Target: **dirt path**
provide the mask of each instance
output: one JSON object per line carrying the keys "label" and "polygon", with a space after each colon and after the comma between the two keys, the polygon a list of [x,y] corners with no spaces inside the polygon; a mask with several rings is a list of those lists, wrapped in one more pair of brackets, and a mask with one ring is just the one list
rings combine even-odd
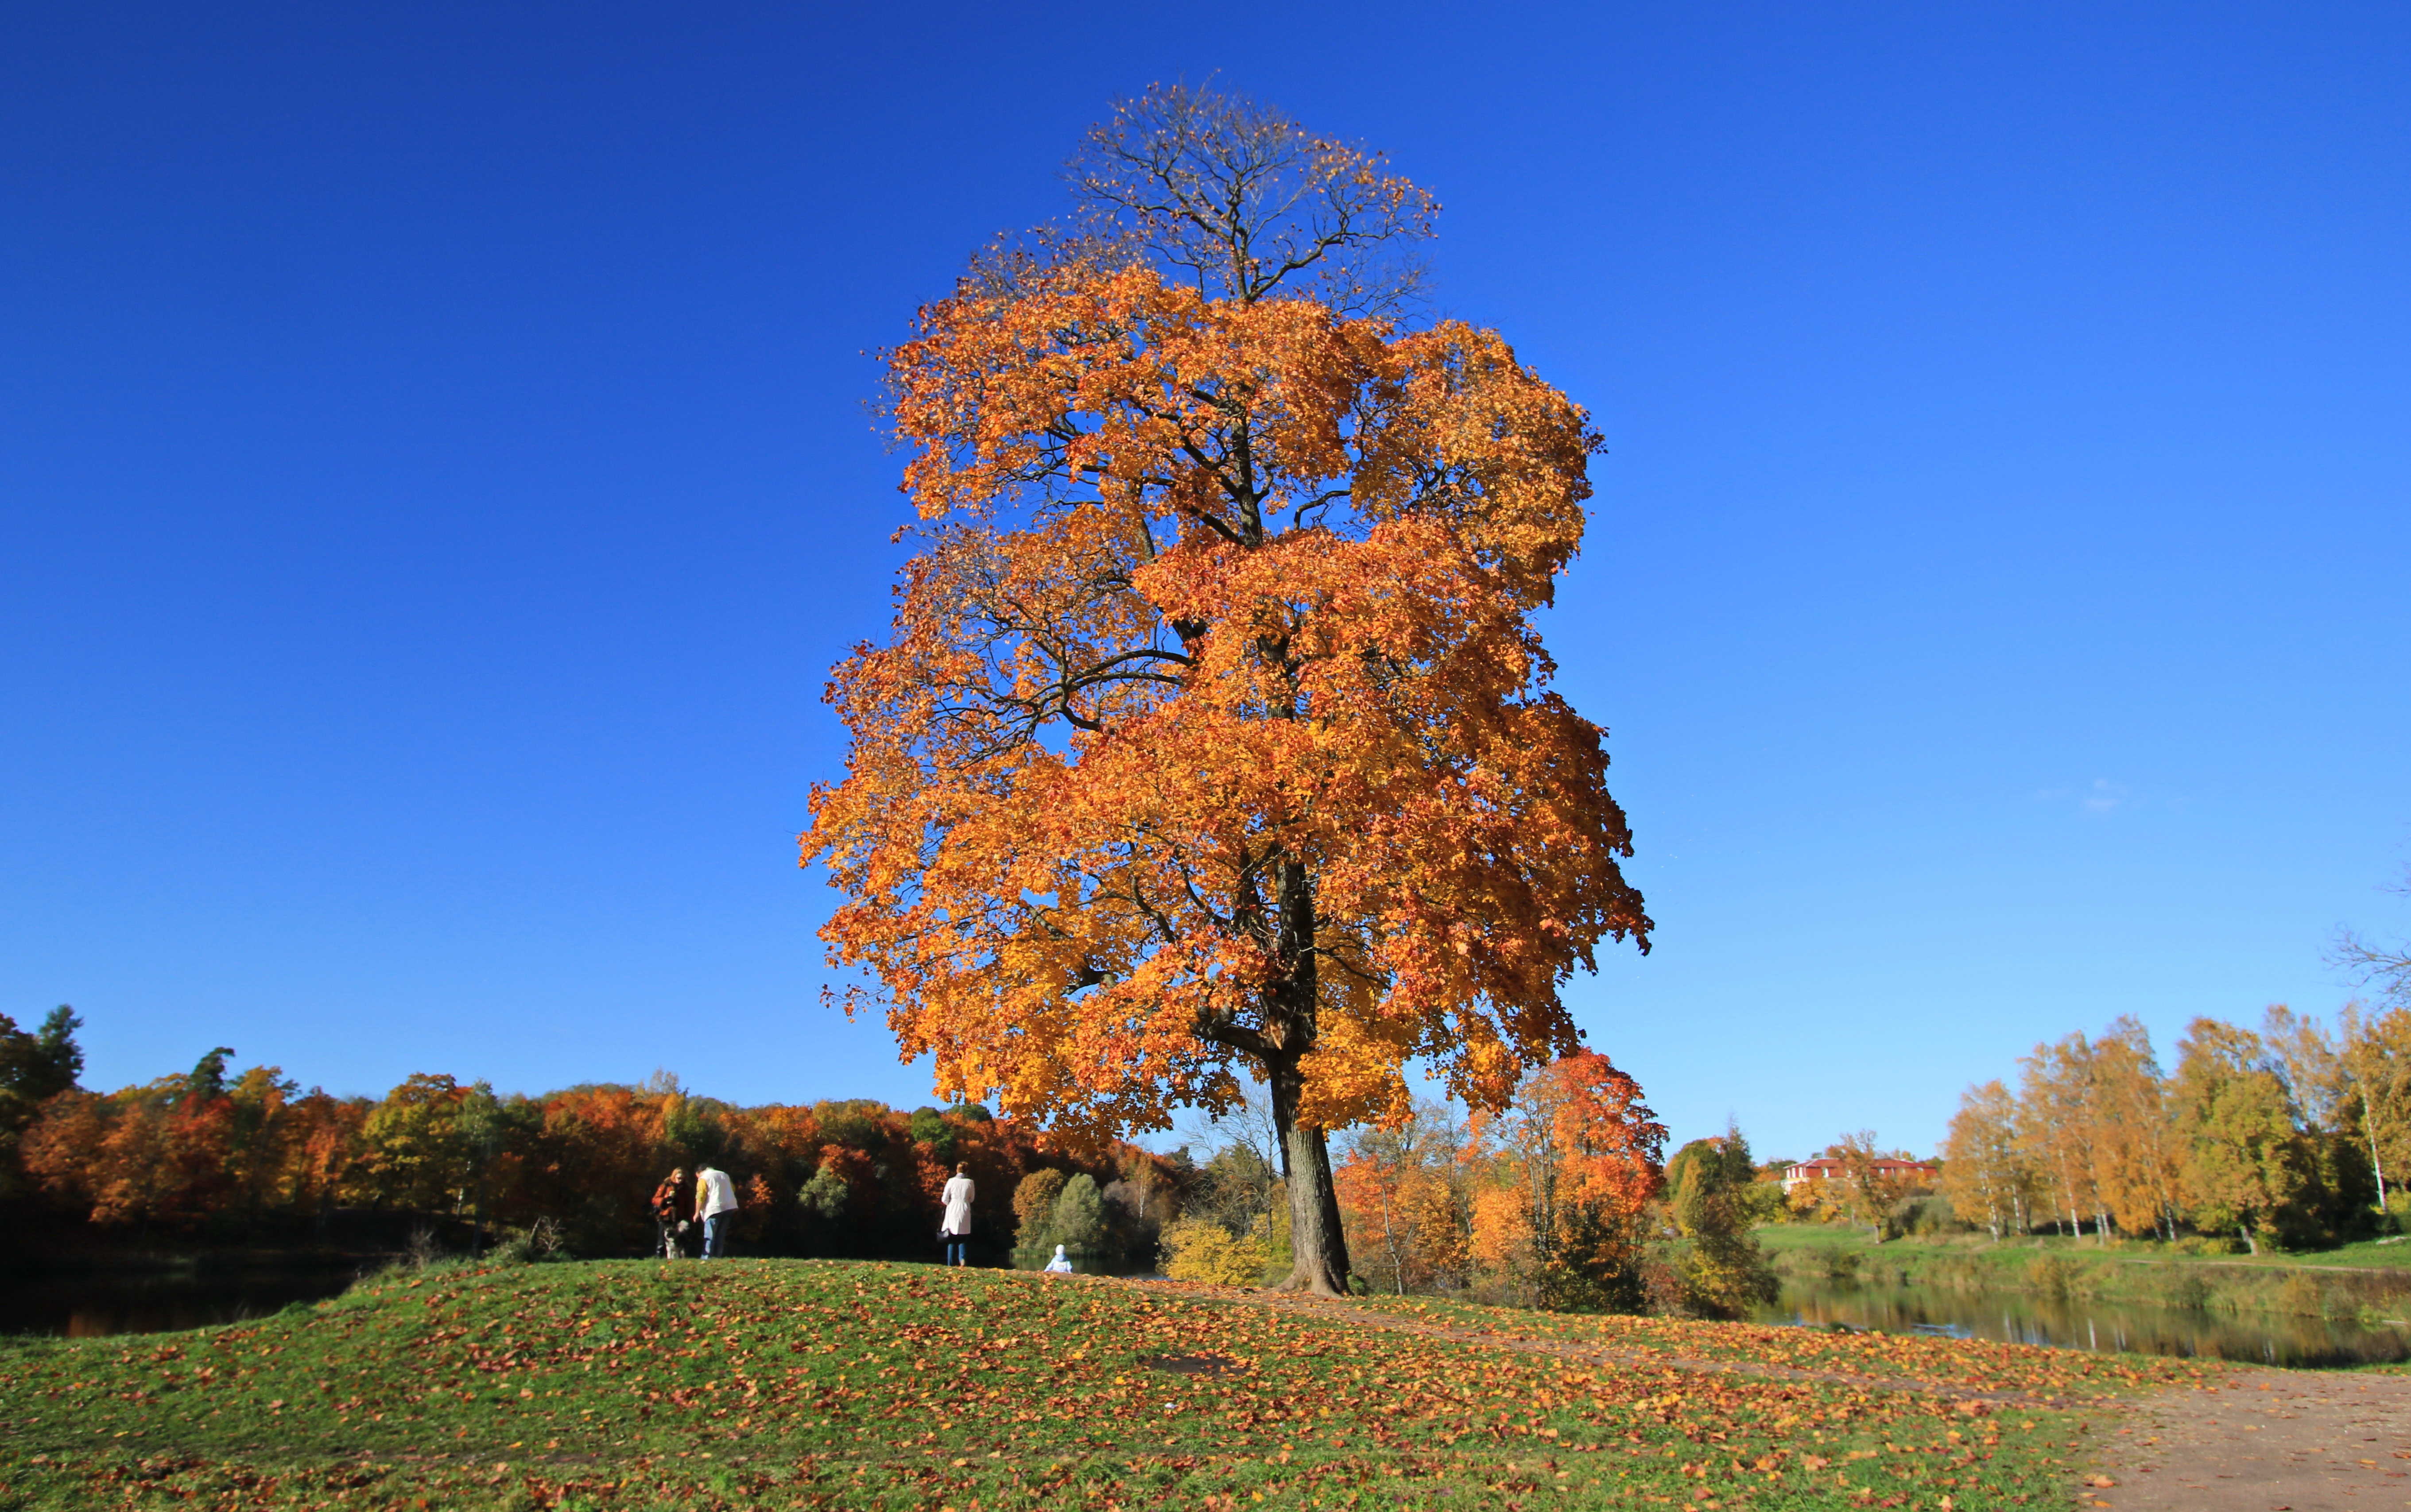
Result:
{"label": "dirt path", "polygon": [[2144,1400],[2130,1425],[2117,1432],[2102,1476],[2115,1485],[2088,1488],[2079,1498],[2079,1505],[2133,1512],[2363,1512],[2411,1507],[2411,1375],[2239,1371],[2223,1388],[2170,1390]]}

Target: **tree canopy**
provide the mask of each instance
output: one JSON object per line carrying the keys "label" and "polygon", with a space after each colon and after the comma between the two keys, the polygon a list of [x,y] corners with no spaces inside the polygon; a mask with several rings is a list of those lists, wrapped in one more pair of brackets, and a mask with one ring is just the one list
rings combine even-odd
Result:
{"label": "tree canopy", "polygon": [[1582,543],[1595,436],[1582,409],[1527,370],[1498,334],[1454,320],[1414,324],[1411,257],[1437,206],[1376,157],[1238,99],[1158,89],[1097,128],[1071,171],[1089,218],[989,252],[889,356],[891,418],[920,523],[886,645],[865,645],[835,670],[828,694],[853,738],[845,780],[815,791],[803,858],[826,863],[843,899],[823,932],[835,962],[869,972],[848,1006],[884,1005],[905,1056],[934,1055],[940,1089],[1092,1135],[1167,1127],[1176,1107],[1229,1108],[1247,1070],[1268,1081],[1292,1184],[1301,1286],[1345,1284],[1322,1130],[1408,1112],[1407,1064],[1420,1060],[1474,1108],[1500,1107],[1527,1070],[1577,1048],[1558,988],[1604,938],[1647,940],[1648,917],[1619,869],[1630,835],[1606,787],[1603,734],[1548,687],[1555,668],[1532,624]]}

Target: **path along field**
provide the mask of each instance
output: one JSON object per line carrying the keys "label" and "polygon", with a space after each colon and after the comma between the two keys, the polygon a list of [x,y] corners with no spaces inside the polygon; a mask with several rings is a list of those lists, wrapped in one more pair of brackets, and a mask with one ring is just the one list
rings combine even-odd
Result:
{"label": "path along field", "polygon": [[1316,1302],[1167,1284],[824,1261],[626,1262],[395,1274],[258,1323],[178,1334],[0,1344],[0,1507],[955,1507],[1666,1506],[1677,1509],[2066,1506],[2139,1392],[2218,1384],[2216,1365],[1920,1338],[1518,1312],[1400,1300]]}

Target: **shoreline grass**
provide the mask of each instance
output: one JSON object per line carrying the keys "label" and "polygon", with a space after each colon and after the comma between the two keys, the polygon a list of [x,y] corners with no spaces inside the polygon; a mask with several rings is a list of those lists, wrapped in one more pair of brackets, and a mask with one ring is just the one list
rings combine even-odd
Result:
{"label": "shoreline grass", "polygon": [[[734,1261],[708,1266],[608,1261],[392,1274],[256,1323],[175,1334],[0,1345],[0,1507],[881,1507],[1508,1505],[1741,1508],[2013,1506],[2064,1495],[2095,1423],[2124,1391],[2208,1378],[2199,1364],[2131,1359],[2106,1374],[2098,1359],[2055,1351],[1786,1332],[1780,1352],[1751,1326],[1555,1316],[1455,1306],[1448,1318],[1508,1339],[1601,1340],[1666,1356],[1663,1367],[1386,1330],[1364,1304],[1279,1307],[1177,1286],[849,1261]],[[1775,1356],[1851,1374],[1853,1383],[1701,1372],[1673,1359]],[[1946,1390],[1886,1390],[1875,1378],[1921,1374]],[[1991,1388],[2059,1399],[2051,1406],[1952,1394]]]}
{"label": "shoreline grass", "polygon": [[2207,1258],[2168,1253],[2165,1246],[2134,1241],[2100,1245],[2095,1242],[2027,1238],[1994,1242],[1983,1236],[1899,1239],[1878,1243],[1865,1230],[1835,1225],[1767,1226],[1755,1231],[1777,1273],[1803,1279],[2005,1292],[2230,1314],[2324,1318],[2375,1327],[2404,1316],[2411,1304],[2411,1267],[2358,1268],[2337,1265],[2299,1256]]}
{"label": "shoreline grass", "polygon": [[2070,1237],[2047,1233],[2014,1236],[1995,1242],[1982,1232],[1907,1236],[1879,1243],[1866,1228],[1846,1223],[1789,1223],[1766,1225],[1752,1230],[1769,1252],[1839,1243],[1885,1252],[1922,1248],[2005,1250],[2115,1257],[2129,1262],[2280,1269],[2411,1272],[2411,1238],[2389,1236],[2355,1242],[2327,1249],[2296,1251],[2267,1248],[2258,1256],[2239,1252],[2213,1255],[2172,1249],[2165,1241],[2150,1238],[2115,1238],[2106,1244],[2093,1236]]}

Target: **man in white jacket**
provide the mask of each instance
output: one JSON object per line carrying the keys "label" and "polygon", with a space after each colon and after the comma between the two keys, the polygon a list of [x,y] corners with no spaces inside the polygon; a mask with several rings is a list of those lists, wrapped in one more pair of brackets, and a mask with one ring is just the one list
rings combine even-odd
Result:
{"label": "man in white jacket", "polygon": [[695,1181],[696,1203],[695,1217],[703,1224],[704,1234],[701,1259],[725,1258],[725,1226],[739,1206],[733,1181],[727,1174],[709,1163],[697,1170]]}

